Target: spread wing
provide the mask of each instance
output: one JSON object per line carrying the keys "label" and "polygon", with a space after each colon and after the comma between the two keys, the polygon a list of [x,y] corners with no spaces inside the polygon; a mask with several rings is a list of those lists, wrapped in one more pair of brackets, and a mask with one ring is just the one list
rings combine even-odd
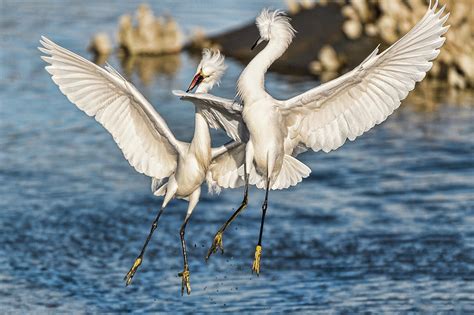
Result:
{"label": "spread wing", "polygon": [[183,91],[173,90],[173,94],[180,97],[180,99],[190,101],[196,106],[200,108],[210,127],[216,129],[223,129],[231,139],[240,142],[244,142],[248,141],[248,131],[244,123],[241,115],[242,111],[242,105],[234,101],[205,93],[187,93]]}
{"label": "spread wing", "polygon": [[243,174],[244,169],[243,166],[245,159],[245,143],[230,142],[227,146],[222,146],[221,151],[212,161],[209,167],[207,177],[207,182],[209,187],[209,191],[215,191],[219,192],[221,188],[236,188],[244,185]]}
{"label": "spread wing", "polygon": [[133,85],[125,80],[119,73],[109,66],[104,69],[43,37],[40,42],[43,46],[38,49],[46,55],[41,58],[51,65],[45,68],[52,75],[52,79],[58,86],[62,93],[66,95],[69,100],[88,115],[92,116],[112,134],[113,138],[130,164],[139,172],[158,179],[168,177],[176,168],[177,155],[183,150],[185,144],[176,139],[161,116],[157,113],[153,107]]}
{"label": "spread wing", "polygon": [[378,48],[371,54],[356,68],[344,75],[310,90],[286,101],[281,101],[278,107],[286,117],[290,137],[300,142],[316,151],[321,150],[327,152],[334,150],[343,145],[347,138],[351,141],[376,125],[384,121],[395,109],[399,107],[400,103],[414,87],[416,83],[422,80],[432,65],[431,61],[437,57],[445,39],[442,35],[446,33],[449,27],[444,25],[449,15],[441,16],[445,6],[436,13],[437,3],[432,7],[430,6],[423,18],[404,36],[382,53],[378,55]]}

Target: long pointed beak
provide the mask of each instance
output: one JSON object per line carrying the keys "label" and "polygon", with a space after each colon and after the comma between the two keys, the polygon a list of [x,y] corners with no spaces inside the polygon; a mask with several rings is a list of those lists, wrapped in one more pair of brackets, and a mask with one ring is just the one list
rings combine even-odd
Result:
{"label": "long pointed beak", "polygon": [[251,48],[252,51],[254,49],[264,40],[260,37],[259,36]]}
{"label": "long pointed beak", "polygon": [[201,74],[202,73],[197,73],[194,77],[191,83],[186,91],[187,92],[191,91],[192,90],[201,83],[204,78]]}

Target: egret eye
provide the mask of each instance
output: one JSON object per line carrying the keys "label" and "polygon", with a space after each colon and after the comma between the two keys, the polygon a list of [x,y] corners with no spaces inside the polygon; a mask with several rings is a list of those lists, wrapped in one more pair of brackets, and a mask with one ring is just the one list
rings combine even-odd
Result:
{"label": "egret eye", "polygon": [[208,67],[205,67],[201,69],[201,74],[205,77],[207,77],[211,75],[212,71],[212,69]]}

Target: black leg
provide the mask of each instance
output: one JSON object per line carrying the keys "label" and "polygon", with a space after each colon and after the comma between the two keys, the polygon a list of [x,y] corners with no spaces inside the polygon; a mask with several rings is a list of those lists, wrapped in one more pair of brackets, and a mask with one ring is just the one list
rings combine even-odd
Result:
{"label": "black leg", "polygon": [[262,213],[261,224],[260,228],[258,244],[257,244],[255,252],[255,256],[252,268],[252,271],[259,275],[260,269],[260,262],[262,247],[262,239],[264,223],[268,202],[268,198],[270,179],[267,179],[267,183],[266,188],[265,197],[264,201],[262,205]]}
{"label": "black leg", "polygon": [[261,225],[260,229],[258,245],[262,246],[261,245],[261,244],[263,232],[264,221],[267,209],[268,202],[269,186],[269,179],[267,182],[265,197],[264,201],[262,205],[262,212]]}
{"label": "black leg", "polygon": [[124,278],[124,281],[126,281],[126,286],[128,286],[131,282],[139,266],[141,265],[146,248],[153,234],[157,227],[158,221],[160,217],[164,210],[163,206],[157,214],[157,215],[153,222],[149,233],[145,242],[139,255],[136,259],[133,265],[129,271]]}
{"label": "black leg", "polygon": [[184,267],[184,271],[178,274],[182,279],[182,283],[181,294],[184,295],[184,288],[186,287],[187,294],[189,295],[191,292],[190,282],[189,280],[190,276],[188,262],[187,257],[186,244],[184,236],[185,236],[185,229],[189,219],[188,215],[185,220],[180,229],[180,236],[182,248],[182,251]]}
{"label": "black leg", "polygon": [[221,250],[221,253],[224,253],[222,238],[224,232],[230,224],[240,213],[242,211],[247,207],[248,201],[248,176],[245,171],[245,186],[244,197],[240,206],[224,224],[223,224],[215,235],[213,242],[207,253],[206,258],[205,256],[206,262],[212,254],[216,252],[218,248]]}

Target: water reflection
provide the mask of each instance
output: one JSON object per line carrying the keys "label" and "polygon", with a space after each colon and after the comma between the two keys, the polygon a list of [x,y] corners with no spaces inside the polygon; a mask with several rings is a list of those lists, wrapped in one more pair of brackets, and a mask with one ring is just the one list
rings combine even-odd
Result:
{"label": "water reflection", "polygon": [[[461,90],[451,86],[446,82],[431,77],[427,77],[422,81],[416,84],[415,88],[408,94],[407,99],[401,103],[411,106],[418,112],[433,112],[439,110],[439,107],[448,104],[453,104],[461,106],[474,106],[474,90],[467,89]],[[344,74],[331,71],[322,71],[318,77],[321,83],[326,83]]]}
{"label": "water reflection", "polygon": [[474,95],[473,91],[468,89],[464,90],[460,90],[449,86],[446,82],[442,82],[429,78],[417,84],[414,90],[409,93],[406,103],[410,104],[417,112],[431,112],[438,111],[440,107],[446,104],[455,104],[459,106],[472,106],[474,103]]}
{"label": "water reflection", "polygon": [[110,57],[110,55],[108,54],[94,54],[93,58],[93,62],[96,64],[100,66],[104,66]]}
{"label": "water reflection", "polygon": [[134,73],[137,73],[141,81],[145,85],[150,85],[155,77],[160,76],[164,76],[165,78],[172,79],[181,66],[181,59],[179,54],[168,54],[170,55],[156,56],[120,56],[120,60],[122,69],[126,76],[130,76]]}
{"label": "water reflection", "polygon": [[[146,56],[118,54],[118,59],[120,62],[121,68],[121,72],[126,78],[130,79],[133,74],[137,74],[142,84],[148,86],[153,83],[154,78],[163,77],[166,79],[173,79],[175,74],[178,72],[181,67],[181,59],[180,54],[171,54],[160,56]],[[96,54],[93,58],[93,62],[102,67],[108,62],[110,62],[112,55],[106,55]]]}

